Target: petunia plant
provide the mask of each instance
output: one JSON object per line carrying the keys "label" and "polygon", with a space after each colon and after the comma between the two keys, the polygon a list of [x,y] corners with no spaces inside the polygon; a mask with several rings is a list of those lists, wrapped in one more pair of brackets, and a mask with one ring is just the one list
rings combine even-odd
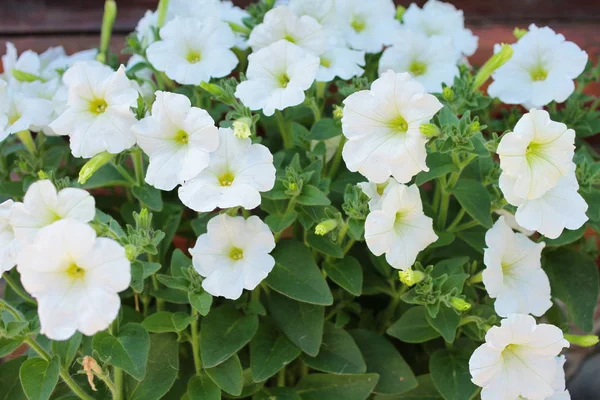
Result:
{"label": "petunia plant", "polygon": [[107,0],[99,48],[69,55],[59,46],[39,54],[7,44],[0,84],[0,266],[3,280],[0,315],[0,399],[217,400],[223,398],[311,400],[474,399],[569,400],[564,369],[569,347],[596,345],[593,317],[599,290],[597,266],[600,225],[600,155],[594,135],[600,132],[600,100],[586,89],[600,79],[600,70],[577,45],[546,26],[515,30],[514,44],[498,44],[484,65],[470,65],[468,58],[476,52],[478,38],[465,27],[463,13],[448,3],[430,0],[423,6],[395,7],[393,0],[320,0],[260,1],[244,9],[222,0],[163,0],[142,18],[120,55],[108,51],[117,4]]}

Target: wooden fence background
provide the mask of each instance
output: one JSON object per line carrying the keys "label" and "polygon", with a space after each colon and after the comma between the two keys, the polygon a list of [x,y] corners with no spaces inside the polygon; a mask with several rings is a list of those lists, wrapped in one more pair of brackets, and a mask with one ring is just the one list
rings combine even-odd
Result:
{"label": "wooden fence background", "polygon": [[[526,28],[531,23],[550,26],[589,52],[594,59],[600,55],[600,0],[450,0],[456,7],[464,10],[468,25],[480,38],[479,51],[471,59],[472,63],[479,64],[487,59],[492,53],[493,44],[501,42],[515,42],[511,32],[516,26]],[[5,41],[12,41],[20,51],[27,49],[42,51],[50,46],[63,45],[68,52],[72,52],[97,46],[104,0],[0,0],[0,54],[4,53]],[[112,43],[114,50],[118,51],[122,48],[125,36],[132,30],[145,11],[156,7],[157,0],[117,0],[119,10]],[[233,0],[235,4],[245,7],[251,0]],[[396,1],[407,7],[410,1]],[[424,0],[419,0],[415,2],[422,5]]]}

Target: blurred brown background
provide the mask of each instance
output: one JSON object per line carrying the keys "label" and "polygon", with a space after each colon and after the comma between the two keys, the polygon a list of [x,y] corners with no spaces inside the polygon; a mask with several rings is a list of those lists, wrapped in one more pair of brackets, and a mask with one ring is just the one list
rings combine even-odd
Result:
{"label": "blurred brown background", "polygon": [[[495,1],[473,0],[455,0],[450,2],[460,9],[464,10],[468,26],[480,39],[479,50],[471,59],[472,63],[479,64],[486,60],[492,53],[493,44],[501,42],[515,42],[511,32],[515,26],[525,28],[531,23],[550,26],[589,52],[593,59],[600,55],[600,0],[511,0]],[[104,0],[0,0],[0,54],[4,53],[5,41],[13,41],[20,51],[31,48],[36,51],[42,51],[50,46],[63,45],[69,53],[76,51],[97,46]],[[147,9],[155,9],[158,0],[117,0],[119,10],[112,45],[117,52],[122,48],[125,35],[131,31]],[[245,7],[251,0],[233,0],[235,4]],[[396,0],[397,4],[408,6],[411,2]],[[420,0],[416,4],[422,5],[425,1]]]}

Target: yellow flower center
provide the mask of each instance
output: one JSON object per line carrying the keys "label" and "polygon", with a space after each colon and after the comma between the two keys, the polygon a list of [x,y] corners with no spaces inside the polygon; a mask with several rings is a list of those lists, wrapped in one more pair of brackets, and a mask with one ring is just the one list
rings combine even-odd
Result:
{"label": "yellow flower center", "polygon": [[530,163],[534,162],[536,158],[544,158],[543,153],[544,144],[540,143],[531,142],[528,146],[526,150],[525,156],[528,162],[529,163]]}
{"label": "yellow flower center", "polygon": [[396,214],[395,220],[394,223],[394,228],[396,231],[400,231],[402,228],[402,226],[404,223],[405,218],[407,213],[402,211],[398,211]]}
{"label": "yellow flower center", "polygon": [[229,172],[226,172],[218,178],[219,182],[221,186],[231,186],[235,178],[233,174],[232,173],[228,171]]}
{"label": "yellow flower center", "polygon": [[380,184],[376,184],[376,191],[380,196],[383,195],[384,191],[388,184],[387,181],[386,183]]}
{"label": "yellow flower center", "polygon": [[290,34],[286,34],[283,38],[291,43],[295,44],[296,42],[296,41]]}
{"label": "yellow flower center", "polygon": [[331,62],[330,60],[323,57],[320,58],[320,63],[323,67],[328,68],[332,67],[331,66]]}
{"label": "yellow flower center", "polygon": [[189,140],[189,136],[188,133],[183,130],[179,130],[175,135],[174,137],[174,141],[179,144],[184,145],[188,144]]}
{"label": "yellow flower center", "polygon": [[389,127],[394,131],[400,133],[406,133],[408,129],[408,123],[400,114],[393,119],[389,122]]}
{"label": "yellow flower center", "polygon": [[545,81],[548,75],[548,71],[541,66],[536,67],[530,71],[530,75],[533,81]]}
{"label": "yellow flower center", "polygon": [[103,113],[107,110],[108,105],[104,99],[95,99],[90,102],[89,107],[90,112],[91,112],[98,115]]}
{"label": "yellow flower center", "polygon": [[409,68],[409,72],[414,76],[418,76],[422,75],[426,72],[427,66],[425,63],[418,61],[414,60],[410,65]]}
{"label": "yellow flower center", "polygon": [[283,73],[283,74],[279,76],[279,83],[282,88],[286,88],[290,81],[290,78],[288,74],[287,73]]}
{"label": "yellow flower center", "polygon": [[236,247],[232,247],[229,253],[229,257],[233,260],[237,261],[243,258],[243,254],[244,254],[242,249]]}
{"label": "yellow flower center", "polygon": [[192,64],[194,64],[200,62],[202,57],[201,56],[200,52],[192,50],[189,50],[186,56],[186,60]]}
{"label": "yellow flower center", "polygon": [[73,262],[66,270],[67,275],[74,279],[79,279],[84,277],[86,271],[75,264]]}
{"label": "yellow flower center", "polygon": [[363,17],[359,16],[354,16],[351,22],[351,26],[355,31],[355,32],[359,33],[365,30],[366,26],[366,23]]}

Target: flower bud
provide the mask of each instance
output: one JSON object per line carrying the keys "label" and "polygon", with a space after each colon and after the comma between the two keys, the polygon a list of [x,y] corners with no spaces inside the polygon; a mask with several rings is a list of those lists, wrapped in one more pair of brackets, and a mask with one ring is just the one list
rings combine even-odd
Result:
{"label": "flower bud", "polygon": [[137,256],[137,250],[135,246],[130,244],[128,244],[124,246],[125,250],[126,256],[129,261],[134,261]]}
{"label": "flower bud", "polygon": [[101,38],[99,50],[97,57],[97,60],[103,63],[107,63],[107,56],[114,23],[116,18],[117,10],[117,6],[115,0],[105,0],[104,11],[101,29]]}
{"label": "flower bud", "polygon": [[513,31],[513,33],[514,37],[518,40],[522,38],[524,35],[528,33],[528,30],[515,27]]}
{"label": "flower bud", "polygon": [[400,5],[396,7],[396,10],[395,19],[401,22],[404,14],[406,12],[406,8]]}
{"label": "flower bud", "polygon": [[419,129],[421,133],[425,136],[430,137],[439,136],[441,132],[439,128],[436,125],[428,123],[420,125]]}
{"label": "flower bud", "polygon": [[37,81],[46,82],[43,78],[33,74],[17,69],[12,69],[12,74],[14,78],[21,82],[32,82]]}
{"label": "flower bud", "polygon": [[479,121],[473,121],[470,126],[470,133],[474,134],[480,131],[480,125]]}
{"label": "flower bud", "polygon": [[454,100],[455,95],[453,90],[451,87],[447,86],[443,88],[442,94],[443,98],[447,101],[451,101]]}
{"label": "flower bud", "polygon": [[39,179],[42,180],[50,179],[50,175],[44,171],[43,170],[39,170],[37,174]]}
{"label": "flower bud", "polygon": [[321,236],[322,236],[328,233],[337,228],[338,224],[337,220],[333,219],[328,219],[318,224],[315,228],[315,234]]}
{"label": "flower bud", "polygon": [[590,347],[595,345],[600,342],[598,336],[594,335],[580,335],[564,334],[564,338],[572,344],[582,347]]}
{"label": "flower bud", "polygon": [[164,25],[166,18],[168,10],[169,0],[159,0],[159,3],[157,9],[158,13],[157,20],[157,27],[160,28]]}
{"label": "flower bud", "polygon": [[495,71],[503,65],[510,60],[513,54],[513,49],[510,45],[506,44],[501,44],[500,50],[491,57],[481,68],[477,74],[474,81],[473,88],[474,90],[478,90],[490,77],[494,71]]}
{"label": "flower bud", "polygon": [[232,127],[233,125],[233,132],[236,137],[241,138],[249,138],[252,133],[251,129],[252,125],[252,120],[247,117],[243,117],[233,122]]}
{"label": "flower bud", "polygon": [[83,185],[91,176],[103,166],[113,159],[114,155],[107,152],[103,152],[98,154],[86,162],[80,170],[79,175],[78,182]]}
{"label": "flower bud", "polygon": [[458,297],[453,297],[450,299],[450,303],[453,308],[459,311],[465,311],[469,310],[472,306],[470,303]]}
{"label": "flower bud", "polygon": [[218,86],[219,85],[208,83],[204,81],[200,83],[200,87],[211,94],[216,96],[220,96],[224,94],[224,93],[223,89]]}
{"label": "flower bud", "polygon": [[88,380],[88,383],[93,391],[97,391],[96,387],[94,383],[94,374],[100,375],[104,374],[101,368],[98,364],[95,359],[90,356],[84,356],[82,362],[82,366]]}
{"label": "flower bud", "polygon": [[400,281],[407,286],[413,286],[418,283],[424,280],[425,274],[421,271],[410,268],[406,270],[398,272]]}
{"label": "flower bud", "polygon": [[341,120],[343,116],[343,108],[337,105],[334,105],[333,110],[333,115],[334,119],[339,120]]}

